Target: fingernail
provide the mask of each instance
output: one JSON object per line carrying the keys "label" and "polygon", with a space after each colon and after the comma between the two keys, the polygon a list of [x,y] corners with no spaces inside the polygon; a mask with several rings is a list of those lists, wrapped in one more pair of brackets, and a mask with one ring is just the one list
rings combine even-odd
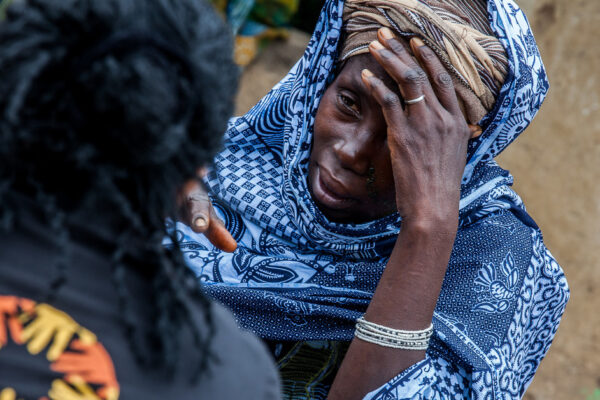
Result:
{"label": "fingernail", "polygon": [[203,178],[208,174],[208,169],[205,167],[201,167],[197,169],[196,174],[198,177]]}
{"label": "fingernail", "polygon": [[417,37],[414,37],[411,39],[417,47],[421,47],[426,45],[425,44],[421,39]]}
{"label": "fingernail", "polygon": [[204,216],[199,216],[194,219],[194,225],[198,228],[203,228],[207,226],[208,224],[207,218]]}
{"label": "fingernail", "polygon": [[363,76],[368,77],[372,77],[373,75],[373,73],[368,69],[363,69],[361,72]]}
{"label": "fingernail", "polygon": [[369,46],[376,50],[380,50],[384,48],[383,47],[382,44],[378,41],[372,41]]}
{"label": "fingernail", "polygon": [[470,138],[475,138],[481,135],[482,134],[482,130],[481,126],[478,125],[468,124],[469,129],[471,134]]}
{"label": "fingernail", "polygon": [[395,38],[393,33],[389,28],[385,27],[384,27],[379,30],[379,33],[380,31],[382,37],[387,40]]}

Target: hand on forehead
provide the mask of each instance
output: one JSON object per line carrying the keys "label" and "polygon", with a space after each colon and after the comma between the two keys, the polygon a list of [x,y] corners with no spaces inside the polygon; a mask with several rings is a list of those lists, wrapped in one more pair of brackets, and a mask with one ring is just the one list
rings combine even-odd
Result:
{"label": "hand on forehead", "polygon": [[[375,58],[369,53],[363,53],[347,58],[340,72],[346,74],[350,73],[354,75],[356,79],[360,81],[360,74],[363,69],[368,69],[378,77],[393,91],[404,101],[404,96],[398,84]],[[409,41],[407,38],[395,36],[397,43],[402,46],[406,53],[414,64],[413,67],[423,70],[423,66],[415,55],[415,40]],[[465,108],[465,104],[461,97],[457,95],[457,100],[463,116],[467,119],[467,114]],[[481,128],[477,125],[469,124],[475,137],[481,133]]]}

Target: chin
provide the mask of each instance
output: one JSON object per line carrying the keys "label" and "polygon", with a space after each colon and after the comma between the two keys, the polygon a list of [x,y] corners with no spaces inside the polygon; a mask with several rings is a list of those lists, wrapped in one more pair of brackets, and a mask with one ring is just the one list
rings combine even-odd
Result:
{"label": "chin", "polygon": [[337,223],[349,224],[356,223],[356,218],[351,218],[352,213],[343,213],[336,210],[329,210],[320,205],[316,201],[315,203],[320,210],[325,216],[329,221]]}

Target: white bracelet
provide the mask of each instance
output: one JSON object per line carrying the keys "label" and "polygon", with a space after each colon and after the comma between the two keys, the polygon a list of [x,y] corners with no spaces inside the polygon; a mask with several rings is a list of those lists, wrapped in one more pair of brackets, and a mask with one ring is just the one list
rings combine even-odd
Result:
{"label": "white bracelet", "polygon": [[393,329],[367,321],[361,316],[356,323],[355,337],[365,341],[386,347],[402,349],[417,350],[426,350],[429,345],[429,341],[433,333],[433,325],[431,324],[428,328],[421,330],[410,331]]}
{"label": "white bracelet", "polygon": [[364,317],[359,317],[356,322],[357,327],[359,327],[363,330],[367,330],[377,334],[408,340],[428,338],[432,337],[433,331],[433,324],[430,324],[430,326],[422,330],[409,331],[390,328],[385,326],[370,322],[364,319]]}

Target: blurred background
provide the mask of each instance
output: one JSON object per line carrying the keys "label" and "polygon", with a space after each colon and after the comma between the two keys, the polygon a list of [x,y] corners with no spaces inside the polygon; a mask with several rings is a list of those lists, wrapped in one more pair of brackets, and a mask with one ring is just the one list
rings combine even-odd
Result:
{"label": "blurred background", "polygon": [[[546,66],[551,84],[550,92],[540,112],[529,129],[498,158],[499,163],[515,175],[515,188],[523,198],[531,214],[543,230],[546,243],[565,270],[571,289],[571,298],[554,343],[526,395],[526,400],[555,399],[564,400],[569,399],[600,400],[600,273],[600,0],[517,0],[529,18]],[[249,2],[240,1],[235,7],[221,3],[222,9],[237,17],[234,27],[238,33],[236,58],[244,67],[236,113],[244,113],[276,83],[283,77],[304,51],[322,4],[320,0],[257,0]]]}

